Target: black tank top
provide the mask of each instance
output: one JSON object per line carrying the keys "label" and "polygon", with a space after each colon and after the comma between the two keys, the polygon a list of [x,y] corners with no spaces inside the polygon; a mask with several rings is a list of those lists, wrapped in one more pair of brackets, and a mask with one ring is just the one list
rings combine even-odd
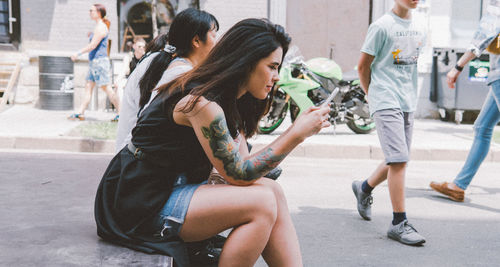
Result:
{"label": "black tank top", "polygon": [[188,91],[182,93],[178,91],[174,93],[170,94],[166,92],[159,94],[141,114],[139,118],[136,126],[132,131],[132,143],[137,147],[142,149],[144,153],[157,159],[161,159],[168,167],[167,169],[175,174],[185,174],[188,179],[188,183],[199,183],[207,179],[213,166],[210,162],[196,136],[193,128],[176,124],[173,118],[173,110],[175,106],[181,98],[187,95]]}

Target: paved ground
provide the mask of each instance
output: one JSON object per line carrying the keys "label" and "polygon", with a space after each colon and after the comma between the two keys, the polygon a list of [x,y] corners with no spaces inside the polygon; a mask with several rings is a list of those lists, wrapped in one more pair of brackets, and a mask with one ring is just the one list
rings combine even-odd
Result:
{"label": "paved ground", "polygon": [[[284,171],[279,181],[288,197],[290,209],[299,235],[305,266],[496,266],[500,260],[500,181],[498,174],[500,167],[499,163],[485,162],[467,193],[465,203],[456,203],[439,196],[427,187],[432,178],[453,177],[461,166],[460,161],[414,161],[409,164],[407,182],[407,209],[410,220],[427,239],[427,243],[422,247],[408,247],[388,239],[385,234],[391,219],[391,210],[386,183],[374,190],[373,220],[369,222],[363,221],[357,214],[354,197],[350,188],[351,180],[368,176],[379,162],[374,160],[359,160],[289,157],[282,164]],[[2,189],[0,196],[0,266],[165,266],[164,258],[135,252],[100,241],[96,235],[93,214],[94,194],[101,176],[112,155],[89,153],[21,153],[17,150],[2,150],[0,165],[0,182]],[[261,259],[256,266],[265,266]]]}

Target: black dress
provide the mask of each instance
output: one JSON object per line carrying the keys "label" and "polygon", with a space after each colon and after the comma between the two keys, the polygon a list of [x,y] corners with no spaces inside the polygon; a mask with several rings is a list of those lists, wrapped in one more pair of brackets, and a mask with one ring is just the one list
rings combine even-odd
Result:
{"label": "black dress", "polygon": [[175,124],[173,117],[173,109],[175,105],[186,93],[177,92],[171,95],[165,93],[159,94],[143,112],[132,132],[132,142],[136,147],[141,149],[147,157],[143,159],[138,159],[125,147],[112,159],[100,183],[95,200],[95,217],[98,235],[104,239],[127,247],[149,253],[158,253],[172,256],[178,266],[188,266],[189,262],[183,241],[179,237],[167,238],[155,236],[151,226],[154,218],[165,204],[170,196],[176,177],[182,173],[186,175],[188,183],[200,183],[207,179],[212,168],[211,164],[200,144],[192,128]]}

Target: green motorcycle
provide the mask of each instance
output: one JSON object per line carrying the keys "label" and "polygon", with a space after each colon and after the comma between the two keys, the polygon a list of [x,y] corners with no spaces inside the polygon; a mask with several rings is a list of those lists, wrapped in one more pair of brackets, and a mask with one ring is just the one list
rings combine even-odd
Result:
{"label": "green motorcycle", "polygon": [[334,95],[330,105],[330,122],[334,127],[340,123],[346,123],[351,130],[358,134],[367,134],[375,130],[375,124],[370,115],[364,92],[360,86],[359,78],[355,69],[350,73],[343,74],[341,69],[333,60],[326,58],[314,58],[304,62],[296,47],[292,47],[285,57],[279,74],[280,78],[269,113],[263,117],[259,123],[259,133],[267,134],[271,133],[279,127],[285,118],[289,110],[292,122],[305,110],[312,106],[318,106],[324,103],[330,94]]}

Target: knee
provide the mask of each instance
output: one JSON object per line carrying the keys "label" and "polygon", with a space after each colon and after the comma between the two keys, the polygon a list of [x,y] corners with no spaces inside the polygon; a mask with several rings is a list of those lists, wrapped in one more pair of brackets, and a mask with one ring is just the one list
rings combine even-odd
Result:
{"label": "knee", "polygon": [[286,198],[283,190],[279,183],[271,179],[265,179],[265,185],[269,187],[272,191],[277,201],[286,201]]}
{"label": "knee", "polygon": [[254,218],[257,219],[262,220],[271,224],[272,225],[276,221],[277,215],[277,200],[275,195],[273,191],[268,188],[259,188],[258,193],[254,202],[255,203],[254,207],[255,211],[254,214]]}
{"label": "knee", "polygon": [[475,126],[474,129],[474,131],[477,137],[484,138],[491,138],[493,133],[494,129],[493,127],[479,126]]}

